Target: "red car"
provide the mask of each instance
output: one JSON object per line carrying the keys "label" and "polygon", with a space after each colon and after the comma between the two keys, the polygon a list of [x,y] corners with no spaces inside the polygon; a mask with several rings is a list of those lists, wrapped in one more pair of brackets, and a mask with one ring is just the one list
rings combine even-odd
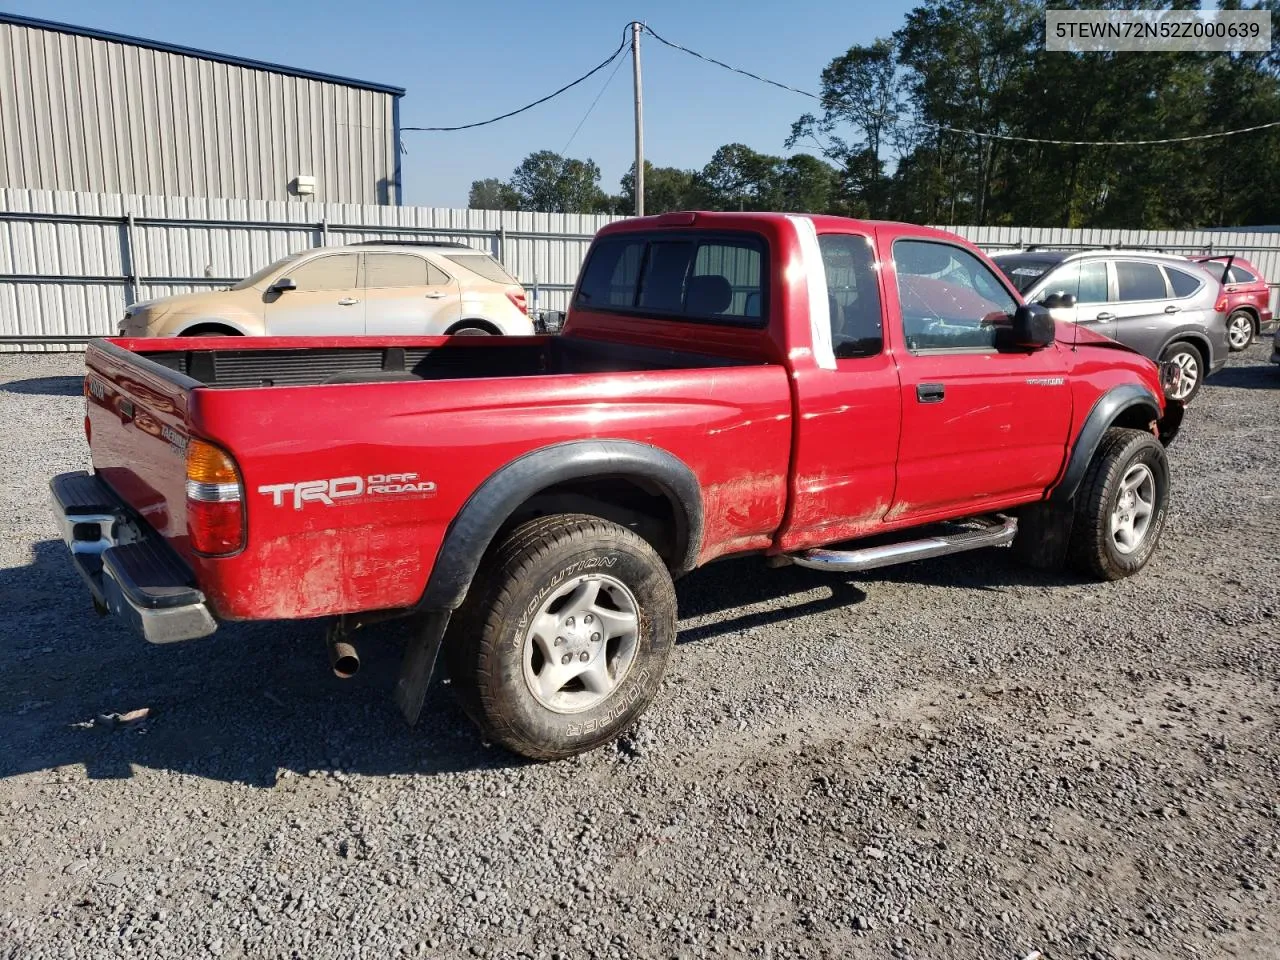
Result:
{"label": "red car", "polygon": [[1255,336],[1270,334],[1276,329],[1277,324],[1270,307],[1270,288],[1256,267],[1239,256],[1218,255],[1191,258],[1201,264],[1220,280],[1227,298],[1227,328],[1230,351],[1235,352],[1248,348]]}
{"label": "red car", "polygon": [[1179,375],[1088,329],[1055,325],[1044,306],[1026,304],[986,256],[954,234],[902,224],[762,213],[680,213],[622,221],[603,228],[588,253],[561,337],[182,338],[97,340],[87,349],[86,424],[94,472],[62,475],[51,484],[60,529],[98,605],[126,618],[154,643],[212,634],[220,621],[327,617],[334,670],[348,676],[356,667],[355,630],[391,616],[415,618],[395,698],[414,723],[439,651],[465,707],[490,738],[530,757],[565,757],[618,737],[655,696],[676,634],[675,577],[722,557],[747,554],[843,573],[1013,542],[1016,554],[1043,566],[1068,562],[1098,579],[1137,573],[1154,553],[1165,517],[1170,478],[1164,447],[1177,432],[1183,408],[1164,397]]}

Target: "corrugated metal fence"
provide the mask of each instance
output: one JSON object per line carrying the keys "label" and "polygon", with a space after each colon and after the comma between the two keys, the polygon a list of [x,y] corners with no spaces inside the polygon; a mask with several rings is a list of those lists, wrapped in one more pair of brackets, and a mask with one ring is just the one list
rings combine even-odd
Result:
{"label": "corrugated metal fence", "polygon": [[[74,349],[92,336],[111,335],[129,302],[229,284],[279,257],[310,247],[380,239],[432,239],[461,241],[496,255],[529,289],[541,310],[563,310],[591,236],[614,217],[387,206],[135,196],[0,189],[0,349]],[[1060,246],[1139,246],[1179,253],[1237,253],[1254,262],[1270,280],[1280,278],[1280,233],[950,227],[989,251],[1020,248],[1033,244]]]}
{"label": "corrugated metal fence", "polygon": [[383,239],[457,240],[493,254],[536,295],[539,310],[562,310],[591,237],[613,217],[369,205],[134,196],[0,189],[0,348],[41,349],[113,333],[127,303],[227,285],[278,258],[310,247]]}

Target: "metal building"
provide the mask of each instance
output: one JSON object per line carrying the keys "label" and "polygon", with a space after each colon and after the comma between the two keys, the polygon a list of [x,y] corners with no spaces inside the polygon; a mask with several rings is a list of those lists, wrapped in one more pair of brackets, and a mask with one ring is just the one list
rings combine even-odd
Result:
{"label": "metal building", "polygon": [[403,89],[74,26],[0,13],[0,187],[124,194],[274,200],[300,199],[368,204],[400,204],[399,103]]}

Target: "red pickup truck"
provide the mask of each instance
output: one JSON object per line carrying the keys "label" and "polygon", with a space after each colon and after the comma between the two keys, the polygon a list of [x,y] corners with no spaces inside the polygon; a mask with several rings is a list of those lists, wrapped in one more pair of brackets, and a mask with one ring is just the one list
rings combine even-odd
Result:
{"label": "red pickup truck", "polygon": [[417,618],[394,696],[410,722],[416,722],[439,651],[468,711],[490,738],[533,758],[565,757],[609,741],[628,727],[655,695],[676,633],[674,578],[721,557],[754,553],[785,563],[844,573],[1012,542],[1016,554],[1045,566],[1068,562],[1101,579],[1135,574],[1153,554],[1164,520],[1170,480],[1164,447],[1179,429],[1182,407],[1164,399],[1177,373],[1085,329],[1056,327],[1043,306],[1027,305],[981,253],[956,236],[916,226],[780,214],[677,213],[610,224],[592,243],[560,337],[98,340],[87,349],[86,424],[94,470],[52,480],[56,518],[100,610],[125,616],[154,643],[211,634],[220,621],[326,617],[335,671],[348,675],[359,664],[351,638],[359,626],[395,616]]}

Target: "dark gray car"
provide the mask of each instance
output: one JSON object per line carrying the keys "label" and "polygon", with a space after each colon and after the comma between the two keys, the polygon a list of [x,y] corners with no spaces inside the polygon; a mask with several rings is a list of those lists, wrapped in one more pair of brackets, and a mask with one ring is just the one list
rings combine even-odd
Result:
{"label": "dark gray car", "polygon": [[1078,252],[1045,250],[997,254],[992,258],[1029,302],[1041,302],[1053,294],[1070,294],[1076,298],[1075,306],[1051,308],[1055,319],[1079,323],[1135,349],[1155,361],[1176,361],[1184,373],[1174,398],[1187,402],[1198,392],[1205,377],[1223,367],[1229,354],[1226,319],[1220,281],[1199,265],[1183,257],[1140,251],[1111,250]]}

